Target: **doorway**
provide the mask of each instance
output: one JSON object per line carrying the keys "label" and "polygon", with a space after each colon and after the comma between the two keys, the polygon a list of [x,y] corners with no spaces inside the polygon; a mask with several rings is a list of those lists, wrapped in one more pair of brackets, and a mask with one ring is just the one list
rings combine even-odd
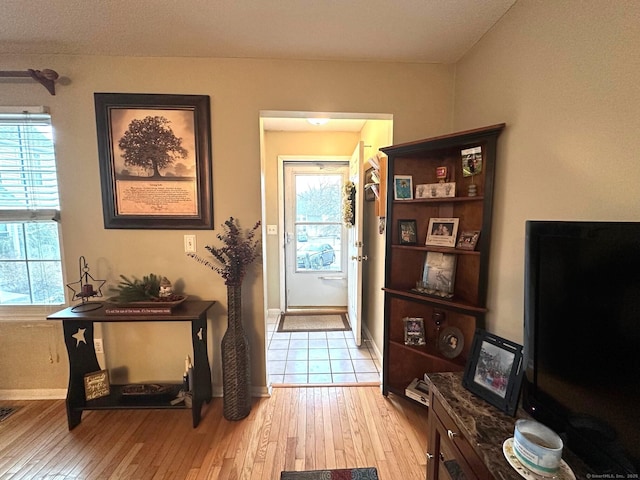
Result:
{"label": "doorway", "polygon": [[348,164],[343,162],[318,161],[309,162],[283,161],[283,174],[285,249],[285,311],[289,312],[293,309],[324,309],[347,310],[347,274],[345,270],[347,250],[345,230],[342,219],[342,188],[348,177]]}

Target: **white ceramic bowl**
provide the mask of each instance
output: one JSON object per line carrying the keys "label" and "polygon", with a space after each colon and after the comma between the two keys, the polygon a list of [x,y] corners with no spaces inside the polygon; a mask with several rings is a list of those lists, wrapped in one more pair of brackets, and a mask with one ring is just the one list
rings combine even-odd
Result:
{"label": "white ceramic bowl", "polygon": [[563,445],[563,441],[554,431],[540,423],[533,420],[521,419],[516,421],[514,435],[514,452],[520,463],[533,472],[540,475],[548,477],[554,476],[557,472],[561,464]]}

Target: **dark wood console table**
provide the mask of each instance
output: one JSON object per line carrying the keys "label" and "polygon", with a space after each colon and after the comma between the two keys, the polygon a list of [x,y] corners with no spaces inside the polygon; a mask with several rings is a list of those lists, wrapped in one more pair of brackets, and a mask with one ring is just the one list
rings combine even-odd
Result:
{"label": "dark wood console table", "polygon": [[192,328],[193,360],[194,374],[192,393],[192,415],[194,428],[200,423],[201,411],[204,402],[209,403],[212,398],[211,371],[208,358],[207,341],[207,310],[216,302],[212,301],[193,301],[187,300],[169,314],[136,315],[106,315],[104,306],[96,310],[83,312],[72,312],[72,306],[48,316],[47,320],[60,320],[63,324],[64,338],[69,360],[69,381],[66,402],[69,431],[80,424],[83,410],[147,408],[186,408],[182,405],[174,406],[166,399],[149,399],[130,401],[123,399],[121,392],[122,386],[112,385],[110,395],[92,400],[85,400],[84,381],[85,374],[101,370],[97,358],[94,346],[94,322],[191,322]]}

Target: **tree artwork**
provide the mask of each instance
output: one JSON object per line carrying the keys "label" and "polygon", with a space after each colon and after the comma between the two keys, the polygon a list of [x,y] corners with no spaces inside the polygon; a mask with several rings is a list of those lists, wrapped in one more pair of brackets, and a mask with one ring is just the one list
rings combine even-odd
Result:
{"label": "tree artwork", "polygon": [[152,179],[162,177],[160,170],[173,164],[176,160],[187,158],[188,152],[182,145],[182,138],[176,137],[169,125],[171,123],[167,118],[160,116],[148,116],[143,119],[135,119],[131,121],[127,130],[117,144],[124,152],[122,156],[127,167],[141,167],[153,171]]}

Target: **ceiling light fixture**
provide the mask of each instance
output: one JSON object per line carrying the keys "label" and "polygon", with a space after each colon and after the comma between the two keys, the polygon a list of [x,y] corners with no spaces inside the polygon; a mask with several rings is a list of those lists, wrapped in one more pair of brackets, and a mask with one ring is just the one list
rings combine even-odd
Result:
{"label": "ceiling light fixture", "polygon": [[318,126],[326,124],[329,120],[328,118],[307,118],[307,122],[313,125]]}

